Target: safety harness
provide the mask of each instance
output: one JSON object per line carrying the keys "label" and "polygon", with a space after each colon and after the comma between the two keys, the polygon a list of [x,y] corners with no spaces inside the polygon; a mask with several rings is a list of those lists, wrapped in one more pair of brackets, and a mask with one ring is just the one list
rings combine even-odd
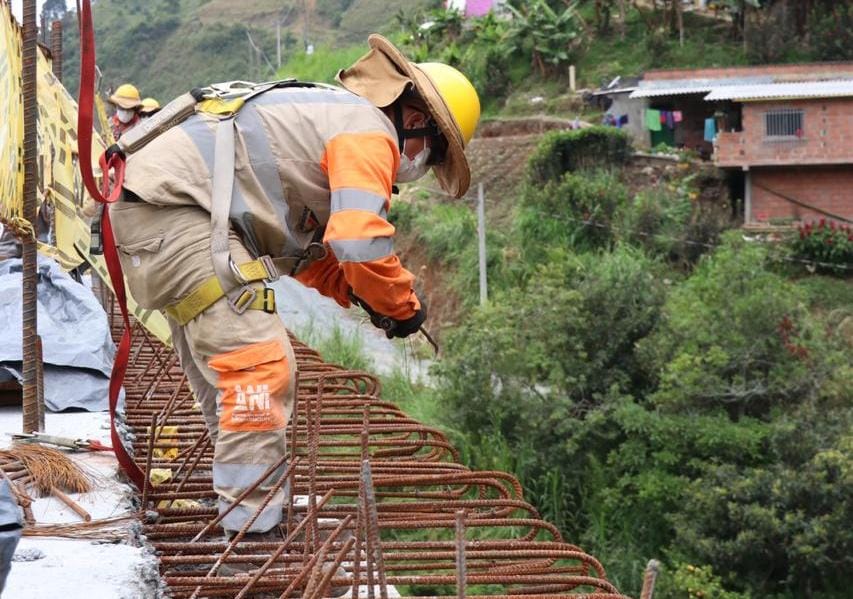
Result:
{"label": "safety harness", "polygon": [[80,170],[85,187],[93,198],[104,205],[101,222],[104,253],[111,284],[121,312],[124,328],[116,353],[109,386],[109,404],[112,446],[119,464],[133,483],[140,489],[145,485],[144,474],[128,453],[116,429],[115,420],[118,399],[126,371],[131,341],[131,333],[124,280],[109,215],[109,206],[122,196],[126,156],[140,149],[160,134],[179,124],[197,112],[212,114],[219,118],[216,134],[211,212],[211,256],[215,274],[180,301],[165,308],[165,312],[182,326],[225,296],[230,307],[239,314],[253,308],[271,313],[276,311],[274,292],[268,288],[256,289],[258,282],[278,280],[279,273],[294,274],[307,263],[325,257],[325,249],[322,243],[323,229],[319,227],[310,245],[300,255],[278,258],[265,256],[237,266],[231,258],[229,246],[229,214],[234,181],[235,117],[247,101],[274,88],[287,87],[315,87],[321,84],[299,82],[291,79],[260,84],[233,82],[193,90],[176,98],[155,115],[124,133],[119,141],[104,152],[99,160],[103,180],[99,190],[92,168],[92,142],[96,55],[91,0],[81,0],[80,9],[81,66],[78,105],[78,150]]}

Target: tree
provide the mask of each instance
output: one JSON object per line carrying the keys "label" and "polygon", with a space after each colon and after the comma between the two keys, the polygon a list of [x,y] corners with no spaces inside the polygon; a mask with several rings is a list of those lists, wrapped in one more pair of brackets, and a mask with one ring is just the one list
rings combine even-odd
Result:
{"label": "tree", "polygon": [[737,231],[725,235],[723,245],[713,254],[704,258],[691,278],[671,294],[664,309],[661,326],[652,337],[643,341],[642,350],[650,361],[649,370],[659,373],[659,388],[651,399],[664,410],[711,410],[723,407],[734,421],[744,416],[765,418],[773,408],[817,397],[836,365],[827,359],[825,330],[807,312],[802,292],[794,285],[765,268],[766,249],[743,240]]}
{"label": "tree", "polygon": [[45,1],[42,7],[42,20],[46,23],[51,23],[55,20],[62,20],[67,11],[66,0],[45,0]]}

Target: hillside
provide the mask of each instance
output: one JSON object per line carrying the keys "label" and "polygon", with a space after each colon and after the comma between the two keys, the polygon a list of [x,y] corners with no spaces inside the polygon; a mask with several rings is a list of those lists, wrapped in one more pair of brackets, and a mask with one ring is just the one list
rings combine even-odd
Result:
{"label": "hillside", "polygon": [[[316,47],[362,42],[370,31],[387,31],[395,21],[395,15],[382,0],[317,0],[308,4],[307,20],[302,1],[250,0],[235,2],[228,0],[99,0],[94,6],[98,62],[103,74],[102,91],[128,80],[137,85],[143,94],[167,100],[195,86],[232,79],[267,80],[276,76],[276,22],[281,22],[281,41],[282,61],[303,53],[306,41]],[[65,81],[72,93],[76,93],[79,67],[79,43],[76,32],[76,14],[68,13],[65,18]],[[415,9],[436,5],[435,0],[406,0]]]}

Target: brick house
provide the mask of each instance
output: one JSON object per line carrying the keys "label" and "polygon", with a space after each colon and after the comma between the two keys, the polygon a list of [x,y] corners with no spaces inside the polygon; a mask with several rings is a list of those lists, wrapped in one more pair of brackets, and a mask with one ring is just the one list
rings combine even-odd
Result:
{"label": "brick house", "polygon": [[[640,148],[664,144],[694,150],[728,172],[734,199],[743,201],[744,225],[788,224],[823,217],[853,220],[853,63],[823,63],[683,70],[650,71],[632,88],[612,90],[613,105],[630,116],[628,131]],[[650,129],[646,117],[666,114],[670,123]],[[677,112],[680,119],[675,123],[671,116]]]}
{"label": "brick house", "polygon": [[845,219],[853,219],[853,80],[839,81],[767,84],[728,90],[718,89],[706,96],[709,101],[729,100],[738,103],[741,113],[741,130],[719,132],[715,141],[714,162],[722,168],[739,169],[744,173],[744,223],[748,225],[765,223],[812,220],[823,217],[839,216]]}

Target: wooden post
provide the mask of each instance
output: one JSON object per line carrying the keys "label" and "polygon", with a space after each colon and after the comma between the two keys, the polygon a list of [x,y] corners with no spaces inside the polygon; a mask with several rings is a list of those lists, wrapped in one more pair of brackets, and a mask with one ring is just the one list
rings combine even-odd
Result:
{"label": "wooden post", "polygon": [[575,93],[576,90],[576,69],[575,65],[570,65],[569,68],[570,90]]}
{"label": "wooden post", "polygon": [[38,383],[41,364],[37,356],[37,251],[36,244],[37,208],[36,197],[38,177],[37,162],[37,90],[36,86],[37,70],[37,47],[36,0],[23,0],[22,87],[24,127],[23,159],[24,173],[23,196],[23,217],[32,227],[30,232],[22,236],[22,304],[23,418],[22,429],[24,433],[40,430]]}
{"label": "wooden post", "polygon": [[483,183],[478,183],[478,231],[479,253],[479,277],[480,299],[480,306],[485,305],[488,299],[487,286],[486,257],[485,213],[484,200],[484,192]]}
{"label": "wooden post", "polygon": [[276,55],[277,61],[276,63],[277,69],[281,69],[281,23],[279,20],[276,25],[276,47],[277,51]]}

